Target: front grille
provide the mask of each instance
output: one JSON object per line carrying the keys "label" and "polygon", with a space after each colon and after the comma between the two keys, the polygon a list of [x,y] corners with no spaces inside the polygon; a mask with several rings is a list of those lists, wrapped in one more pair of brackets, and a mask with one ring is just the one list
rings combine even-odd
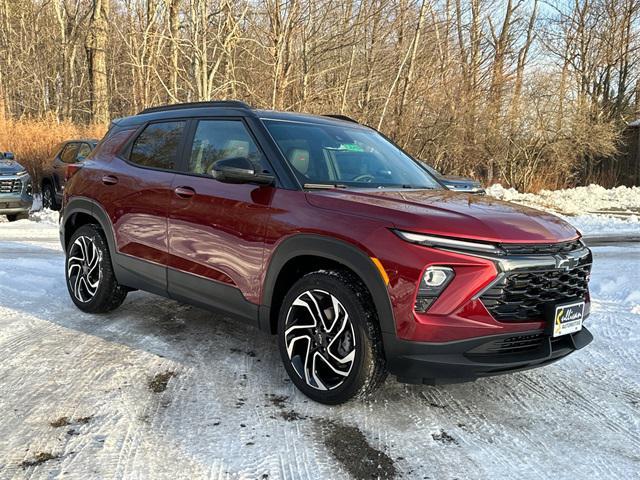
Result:
{"label": "front grille", "polygon": [[479,297],[487,309],[495,319],[504,322],[521,322],[543,320],[545,305],[562,303],[576,299],[584,299],[588,291],[588,280],[591,268],[590,255],[577,266],[570,270],[556,269],[541,271],[533,271],[527,270],[508,273]]}
{"label": "front grille", "polygon": [[582,246],[581,240],[577,239],[572,241],[560,243],[548,244],[500,244],[501,248],[509,255],[525,255],[550,254],[567,253],[581,248]]}
{"label": "front grille", "polygon": [[4,194],[13,193],[20,193],[22,190],[22,181],[18,179],[0,179],[0,193],[6,193]]}

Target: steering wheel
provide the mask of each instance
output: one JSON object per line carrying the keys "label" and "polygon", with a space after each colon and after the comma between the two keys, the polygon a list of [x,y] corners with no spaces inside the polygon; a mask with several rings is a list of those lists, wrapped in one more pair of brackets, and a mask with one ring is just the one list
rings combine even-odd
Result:
{"label": "steering wheel", "polygon": [[369,183],[374,182],[375,178],[373,175],[369,174],[362,174],[352,179],[354,180],[351,181],[358,182]]}

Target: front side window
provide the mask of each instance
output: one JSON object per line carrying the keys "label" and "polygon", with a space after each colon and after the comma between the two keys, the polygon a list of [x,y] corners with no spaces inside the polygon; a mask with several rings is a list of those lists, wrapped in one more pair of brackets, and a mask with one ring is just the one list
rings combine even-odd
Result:
{"label": "front side window", "polygon": [[247,159],[254,167],[255,171],[261,173],[269,170],[268,165],[262,153],[247,130],[242,120],[200,120],[197,125],[187,166],[187,172],[202,175],[210,175],[217,161],[233,159]]}
{"label": "front side window", "polygon": [[60,156],[61,160],[66,163],[75,163],[76,159],[76,152],[77,154],[79,143],[68,143],[65,147]]}
{"label": "front side window", "polygon": [[442,187],[430,174],[407,155],[377,132],[368,128],[298,122],[289,122],[265,119],[264,123],[298,178],[301,184],[318,184],[341,185],[359,188],[414,188],[437,189]]}
{"label": "front side window", "polygon": [[89,144],[84,143],[83,142],[78,150],[76,157],[77,161],[82,161],[87,158],[93,149]]}
{"label": "front side window", "polygon": [[131,148],[130,161],[141,166],[169,170],[175,169],[178,150],[185,126],[185,121],[166,122],[149,124],[138,137]]}

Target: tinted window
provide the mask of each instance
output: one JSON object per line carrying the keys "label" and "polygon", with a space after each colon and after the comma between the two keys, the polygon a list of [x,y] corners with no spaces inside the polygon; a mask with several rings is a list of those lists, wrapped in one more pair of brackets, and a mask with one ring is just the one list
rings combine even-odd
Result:
{"label": "tinted window", "polygon": [[68,143],[65,147],[60,156],[61,160],[66,163],[74,163],[76,158],[76,154],[78,150],[78,143]]}
{"label": "tinted window", "polygon": [[78,161],[84,160],[87,156],[88,157],[92,150],[92,148],[89,144],[83,143],[79,147],[76,157]]}
{"label": "tinted window", "polygon": [[195,174],[209,175],[215,163],[220,160],[240,157],[248,159],[254,166],[255,170],[261,172],[268,170],[268,165],[259,149],[246,129],[242,121],[238,120],[203,120],[198,123],[193,142],[188,164],[188,171]]}
{"label": "tinted window", "polygon": [[155,123],[148,125],[135,141],[131,150],[130,161],[142,166],[164,169],[174,169],[178,150],[183,131],[186,123],[180,120],[175,122]]}

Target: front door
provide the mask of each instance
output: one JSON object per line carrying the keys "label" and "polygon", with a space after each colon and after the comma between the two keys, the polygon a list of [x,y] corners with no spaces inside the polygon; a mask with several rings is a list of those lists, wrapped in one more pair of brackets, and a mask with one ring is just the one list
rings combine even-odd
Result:
{"label": "front door", "polygon": [[180,169],[174,180],[168,231],[169,245],[168,276],[169,292],[172,297],[223,309],[241,317],[254,319],[260,294],[260,277],[263,264],[265,229],[268,221],[274,188],[249,184],[232,184],[219,182],[210,175],[216,161],[236,157],[244,157],[253,163],[257,171],[272,171],[264,155],[242,119],[197,119],[191,126],[191,140],[187,140]]}

